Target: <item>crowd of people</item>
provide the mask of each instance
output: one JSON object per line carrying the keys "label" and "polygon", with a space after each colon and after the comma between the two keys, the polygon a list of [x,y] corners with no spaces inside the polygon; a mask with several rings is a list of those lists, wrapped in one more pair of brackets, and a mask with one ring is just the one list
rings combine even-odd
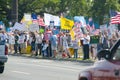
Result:
{"label": "crowd of people", "polygon": [[[83,60],[90,59],[96,59],[97,52],[102,49],[110,48],[116,42],[119,37],[120,39],[120,34],[118,30],[114,31],[110,37],[109,34],[107,31],[101,32],[99,34],[100,40],[99,38],[99,43],[95,44],[90,44],[90,36],[91,36],[89,32],[85,33],[83,37],[81,39],[77,39],[75,34],[74,39],[73,41],[71,37],[71,36],[68,32],[64,32],[60,31],[59,34],[54,34],[53,30],[47,29],[46,28],[45,33],[40,33],[36,31],[34,32],[28,32],[15,30],[14,32],[10,32],[8,33],[4,31],[1,32],[0,36],[0,40],[9,44],[9,54],[18,54],[27,53],[26,50],[26,49],[29,45],[30,51],[31,56],[38,56],[47,57],[56,58],[56,57],[59,53],[63,58],[65,57],[72,58],[76,58],[81,57],[80,54],[84,55],[83,56],[82,58]],[[70,49],[71,47],[74,51],[73,56],[71,53]],[[79,53],[79,49],[81,49],[82,47],[82,53]]]}

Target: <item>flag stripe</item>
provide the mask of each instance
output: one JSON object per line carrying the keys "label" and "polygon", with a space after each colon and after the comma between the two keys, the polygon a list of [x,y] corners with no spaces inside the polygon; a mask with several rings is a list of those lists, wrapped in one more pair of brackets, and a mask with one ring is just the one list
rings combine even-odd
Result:
{"label": "flag stripe", "polygon": [[110,20],[111,24],[120,24],[120,12],[117,12],[117,15],[113,16],[115,17],[111,17],[111,22]]}

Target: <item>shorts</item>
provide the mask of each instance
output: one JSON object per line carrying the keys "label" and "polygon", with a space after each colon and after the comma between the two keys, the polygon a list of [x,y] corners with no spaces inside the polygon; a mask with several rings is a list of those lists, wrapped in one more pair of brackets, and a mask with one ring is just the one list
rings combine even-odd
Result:
{"label": "shorts", "polygon": [[57,46],[53,46],[51,45],[52,50],[56,50],[57,52]]}
{"label": "shorts", "polygon": [[63,50],[63,46],[58,46],[59,53],[60,52],[64,51]]}

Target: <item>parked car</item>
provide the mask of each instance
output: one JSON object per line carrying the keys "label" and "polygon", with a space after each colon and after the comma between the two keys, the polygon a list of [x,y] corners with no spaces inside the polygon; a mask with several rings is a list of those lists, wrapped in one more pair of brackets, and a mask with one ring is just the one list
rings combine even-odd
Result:
{"label": "parked car", "polygon": [[7,45],[0,42],[0,73],[3,73],[4,71],[5,63],[7,62],[8,58],[8,46]]}
{"label": "parked car", "polygon": [[120,80],[120,38],[113,46],[113,47],[109,49],[101,50],[102,51],[98,52],[98,56],[100,60],[96,61],[93,66],[92,66],[88,69],[81,71],[79,74],[78,80]]}

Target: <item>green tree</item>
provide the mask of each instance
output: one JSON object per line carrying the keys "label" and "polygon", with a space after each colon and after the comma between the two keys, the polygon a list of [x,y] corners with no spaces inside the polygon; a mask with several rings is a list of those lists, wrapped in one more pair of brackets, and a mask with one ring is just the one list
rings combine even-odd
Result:
{"label": "green tree", "polygon": [[118,1],[120,0],[93,0],[93,6],[92,6],[90,11],[92,15],[91,15],[94,19],[99,21],[99,24],[103,24],[104,18],[105,16],[109,16],[109,13],[110,9],[118,11],[120,8]]}
{"label": "green tree", "polygon": [[0,0],[0,20],[3,21],[8,27],[8,23],[7,23],[11,18],[11,14],[10,16],[11,12],[11,0]]}
{"label": "green tree", "polygon": [[[56,15],[60,15],[60,13],[64,13],[66,15],[73,16],[71,17],[76,16],[88,16],[92,17],[97,21],[99,21],[99,24],[103,24],[104,20],[105,15],[106,16],[109,16],[109,11],[112,10],[120,11],[120,0],[18,0],[18,13],[19,21],[21,20],[25,12],[26,13],[34,13],[38,14],[43,15],[43,13],[48,13]],[[6,21],[10,21],[12,19],[11,16],[12,5],[11,5],[13,0],[0,0],[0,20]],[[109,18],[108,19],[109,21]]]}

